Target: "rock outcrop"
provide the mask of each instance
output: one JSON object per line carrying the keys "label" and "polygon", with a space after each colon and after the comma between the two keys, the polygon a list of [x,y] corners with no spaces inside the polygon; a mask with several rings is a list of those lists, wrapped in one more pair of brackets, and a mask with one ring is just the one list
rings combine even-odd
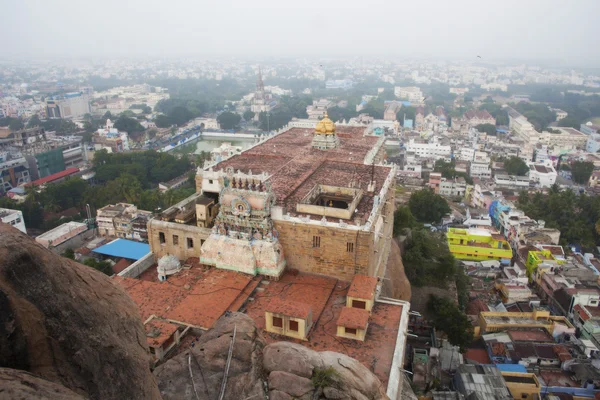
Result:
{"label": "rock outcrop", "polygon": [[174,399],[193,400],[197,398],[217,398],[222,384],[225,367],[234,326],[237,330],[224,398],[233,400],[251,398],[264,398],[267,390],[271,400],[282,400],[345,399],[349,400],[386,399],[385,389],[377,377],[359,362],[345,355],[333,352],[316,352],[301,345],[283,341],[266,346],[252,319],[245,314],[232,313],[219,319],[214,328],[194,342],[194,346],[158,367],[155,371],[162,396],[165,400]]}
{"label": "rock outcrop", "polygon": [[58,384],[50,382],[35,376],[27,372],[13,369],[0,368],[0,400],[29,400],[34,399],[57,400],[84,400],[85,398],[66,388]]}
{"label": "rock outcrop", "polygon": [[97,399],[160,399],[158,387],[149,367],[150,360],[145,332],[136,306],[126,293],[111,282],[110,278],[86,266],[56,255],[39,245],[18,230],[0,223],[0,367],[27,371],[48,381],[61,385],[86,398]]}
{"label": "rock outcrop", "polygon": [[390,251],[386,267],[386,279],[384,281],[382,291],[382,296],[406,301],[410,301],[412,293],[411,292],[411,285],[405,273],[400,246],[399,247],[398,239],[394,239],[391,243]]}
{"label": "rock outcrop", "polygon": [[160,392],[164,400],[177,399],[217,399],[220,392],[232,337],[235,327],[236,333],[231,362],[228,373],[224,399],[231,400],[250,398],[264,399],[264,392],[261,379],[262,371],[262,353],[265,343],[251,318],[244,314],[238,313],[232,313],[223,316],[216,322],[214,327],[194,342],[194,346],[183,352],[156,368],[154,372],[157,378]]}

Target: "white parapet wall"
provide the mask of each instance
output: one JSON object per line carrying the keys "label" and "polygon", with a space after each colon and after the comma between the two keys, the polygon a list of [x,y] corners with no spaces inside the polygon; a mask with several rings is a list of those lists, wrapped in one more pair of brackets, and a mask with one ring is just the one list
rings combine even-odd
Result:
{"label": "white parapet wall", "polygon": [[155,259],[154,254],[151,252],[146,255],[119,273],[118,276],[133,278],[137,278],[138,277],[155,263]]}

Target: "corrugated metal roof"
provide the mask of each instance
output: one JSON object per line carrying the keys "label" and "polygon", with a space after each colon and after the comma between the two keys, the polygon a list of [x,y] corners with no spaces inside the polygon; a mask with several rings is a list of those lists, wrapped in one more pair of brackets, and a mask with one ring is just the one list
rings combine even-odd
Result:
{"label": "corrugated metal roof", "polygon": [[150,252],[150,246],[144,243],[123,239],[117,239],[92,251],[96,253],[114,257],[118,257],[135,260],[139,260]]}

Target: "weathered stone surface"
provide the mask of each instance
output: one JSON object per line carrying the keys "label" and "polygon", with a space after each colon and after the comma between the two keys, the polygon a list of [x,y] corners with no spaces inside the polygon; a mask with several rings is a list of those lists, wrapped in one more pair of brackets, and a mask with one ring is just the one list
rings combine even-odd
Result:
{"label": "weathered stone surface", "polygon": [[340,390],[336,388],[330,387],[325,387],[323,390],[323,395],[324,395],[326,399],[333,400],[348,400],[351,398],[346,394],[344,393]]}
{"label": "weathered stone surface", "polygon": [[62,385],[85,397],[93,399],[160,399],[156,382],[149,368],[150,360],[145,332],[136,305],[123,290],[113,283],[109,277],[89,267],[56,255],[41,246],[19,231],[5,224],[0,225],[0,365],[30,372],[46,380]]}
{"label": "weathered stone surface", "polygon": [[319,365],[318,360],[317,353],[301,345],[287,342],[278,342],[270,345],[265,348],[263,358],[263,363],[264,367],[267,372],[278,371],[282,371],[308,378],[312,376],[314,365]]}
{"label": "weathered stone surface", "polygon": [[[316,352],[301,345],[287,342],[278,342],[266,346],[264,350],[264,367],[269,373],[269,384],[272,388],[271,377],[275,371],[282,371],[309,379],[312,375],[314,370],[332,367],[336,372],[331,378],[338,393],[330,390],[329,393],[346,396],[341,398],[355,399],[359,400],[366,399],[382,400],[387,398],[384,387],[376,376],[358,361],[343,354],[332,352]],[[286,388],[276,388],[291,394]],[[306,374],[311,371],[310,377]],[[312,370],[306,364],[312,366]]]}
{"label": "weathered stone surface", "polygon": [[277,390],[271,390],[269,393],[269,399],[272,400],[293,400],[292,396],[284,392]]}
{"label": "weathered stone surface", "polygon": [[[245,314],[237,313],[231,313],[220,318],[212,329],[206,332],[193,347],[171,359],[154,370],[163,399],[186,399],[195,400],[194,386],[200,398],[214,399],[218,397],[223,377],[230,344],[234,329],[237,328],[235,341],[224,399],[236,400],[246,398],[264,398],[264,394],[261,377],[262,373],[262,350],[264,346],[264,341],[258,332],[252,319]],[[191,365],[193,379],[189,371]]]}
{"label": "weathered stone surface", "polygon": [[61,385],[42,379],[24,371],[4,368],[0,368],[0,400],[29,400],[33,399],[56,400],[84,400],[85,398]]}
{"label": "weathered stone surface", "polygon": [[313,391],[314,388],[311,380],[291,373],[280,371],[274,371],[269,374],[269,388],[273,390],[279,390],[287,393],[294,397],[299,397]]}

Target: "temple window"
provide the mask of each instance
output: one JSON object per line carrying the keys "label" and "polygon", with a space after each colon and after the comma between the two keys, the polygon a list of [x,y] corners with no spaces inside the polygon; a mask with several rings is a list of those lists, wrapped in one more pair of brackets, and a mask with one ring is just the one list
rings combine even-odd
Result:
{"label": "temple window", "polygon": [[165,244],[166,242],[165,236],[164,232],[159,232],[159,240],[160,244]]}

